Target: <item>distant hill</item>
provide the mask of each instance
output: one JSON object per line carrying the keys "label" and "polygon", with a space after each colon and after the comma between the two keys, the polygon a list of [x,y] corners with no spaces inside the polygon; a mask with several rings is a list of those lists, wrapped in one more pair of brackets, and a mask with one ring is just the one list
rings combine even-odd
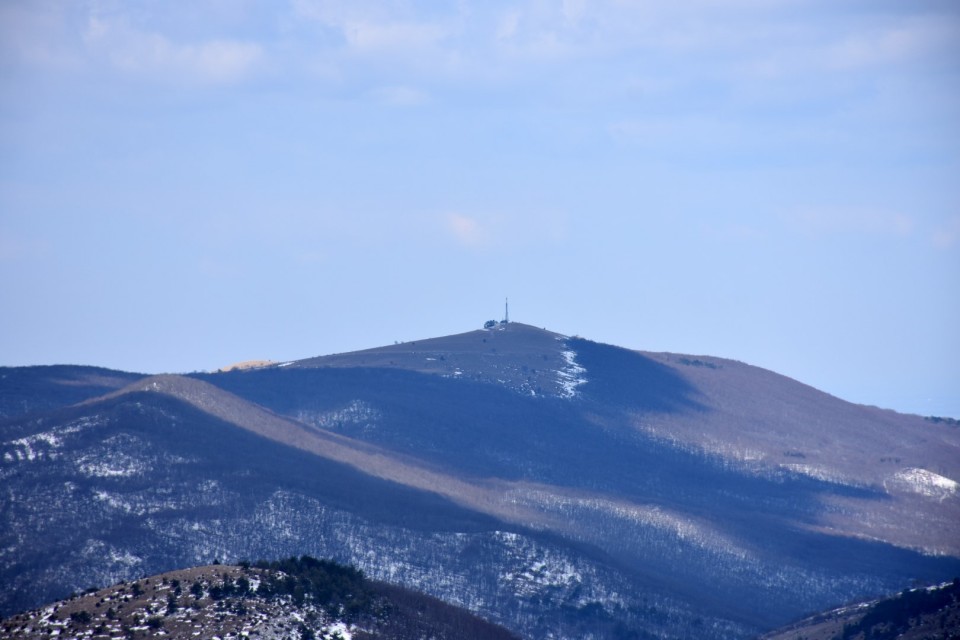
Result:
{"label": "distant hill", "polygon": [[161,637],[177,640],[232,637],[296,638],[306,640],[405,640],[415,638],[432,638],[436,640],[514,640],[518,637],[461,609],[413,591],[367,579],[354,568],[304,556],[276,562],[237,566],[211,565],[173,571],[101,589],[88,589],[85,593],[0,621],[0,638],[11,639],[54,635],[62,640],[78,640],[91,637]]}
{"label": "distant hill", "polygon": [[85,366],[55,365],[56,366],[0,367],[0,419],[21,416],[36,412],[46,411],[70,405],[117,390],[144,376],[140,374],[121,372],[102,368]]}
{"label": "distant hill", "polygon": [[212,561],[309,554],[355,565],[373,578],[415,588],[493,620],[528,638],[643,637],[746,638],[831,606],[960,576],[960,430],[955,425],[848,403],[786,377],[738,362],[706,356],[637,352],[512,322],[461,334],[230,372],[158,376],[106,372],[112,382],[71,397],[60,377],[11,368],[0,386],[0,403],[25,407],[0,423],[0,613],[12,614],[93,584],[107,584]]}

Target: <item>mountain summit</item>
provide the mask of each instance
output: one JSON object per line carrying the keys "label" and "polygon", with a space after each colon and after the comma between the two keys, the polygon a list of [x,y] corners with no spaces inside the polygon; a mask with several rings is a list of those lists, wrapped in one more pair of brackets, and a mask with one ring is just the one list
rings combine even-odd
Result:
{"label": "mountain summit", "polygon": [[719,358],[627,350],[518,323],[502,323],[478,331],[260,367],[208,374],[148,377],[81,368],[3,370],[0,403],[9,416],[0,426],[0,473],[5,493],[0,519],[1,612],[13,613],[76,590],[211,561],[307,554],[351,563],[376,579],[416,587],[530,637],[747,637],[824,608],[960,574],[960,546],[954,533],[960,520],[960,430],[952,425],[848,403],[769,371]]}
{"label": "mountain summit", "polygon": [[413,341],[356,352],[317,357],[280,365],[302,368],[331,367],[370,367],[395,368],[449,377],[458,377],[505,386],[523,394],[571,397],[576,394],[577,387],[585,381],[578,376],[580,368],[572,359],[572,353],[566,346],[566,336],[524,324],[500,322],[491,327],[452,336]]}

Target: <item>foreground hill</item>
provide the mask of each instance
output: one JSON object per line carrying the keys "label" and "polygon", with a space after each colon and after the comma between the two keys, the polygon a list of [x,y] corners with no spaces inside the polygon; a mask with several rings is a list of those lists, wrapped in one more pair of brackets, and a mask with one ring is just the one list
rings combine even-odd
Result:
{"label": "foreground hill", "polygon": [[846,606],[808,618],[782,629],[766,634],[759,640],[960,640],[960,578],[952,582],[928,588],[906,590],[892,597]]}
{"label": "foreground hill", "polygon": [[[942,581],[960,574],[960,495],[960,430],[949,424],[853,405],[774,373],[732,361],[706,357],[636,352],[513,323],[481,331],[257,368],[188,376],[138,377],[121,389],[0,422],[0,582],[0,612],[13,613],[83,588],[205,562],[309,554],[352,563],[374,578],[411,586],[478,613],[531,638],[746,637],[843,602],[902,590],[915,580]],[[35,389],[15,393],[57,399],[41,379]]]}
{"label": "foreground hill", "polygon": [[174,640],[229,637],[364,640],[409,640],[429,637],[438,640],[514,640],[518,637],[465,611],[418,593],[367,579],[356,569],[304,556],[279,562],[237,566],[212,565],[173,571],[102,589],[89,589],[84,594],[0,621],[0,638],[22,638],[54,635],[64,640],[98,637],[162,637]]}

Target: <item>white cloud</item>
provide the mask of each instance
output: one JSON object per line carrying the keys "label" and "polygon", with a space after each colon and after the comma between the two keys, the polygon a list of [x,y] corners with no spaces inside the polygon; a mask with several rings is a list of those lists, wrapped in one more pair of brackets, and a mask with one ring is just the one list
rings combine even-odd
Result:
{"label": "white cloud", "polygon": [[487,244],[489,240],[488,232],[476,218],[458,213],[451,213],[446,216],[446,228],[460,244],[470,247],[475,248],[481,247]]}
{"label": "white cloud", "polygon": [[558,3],[529,0],[501,12],[495,30],[495,44],[516,57],[571,57],[594,58],[631,52],[648,55],[740,50],[753,45],[758,40],[769,41],[777,36],[770,36],[770,29],[779,30],[774,3],[696,1],[676,3],[626,2],[618,0],[598,0],[592,3],[581,0],[568,0]]}
{"label": "white cloud", "polygon": [[344,25],[343,33],[350,45],[360,51],[408,51],[436,46],[449,35],[448,29],[442,25],[426,23],[401,22],[391,23],[355,22]]}
{"label": "white cloud", "polygon": [[[419,70],[449,75],[452,65],[459,75],[517,74],[517,63],[559,62],[572,58],[593,60],[632,55],[629,73],[635,75],[653,57],[666,55],[709,56],[686,67],[698,76],[720,67],[766,77],[789,76],[799,70],[848,70],[957,52],[960,21],[931,14],[885,16],[880,9],[856,11],[809,6],[804,1],[701,0],[679,3],[587,0],[435,3],[413,0],[293,0],[281,10],[245,2],[206,1],[181,10],[160,3],[143,6],[108,0],[76,5],[36,1],[0,3],[0,44],[34,60],[68,62],[77,50],[77,26],[97,52],[126,70],[166,70],[216,81],[234,81],[246,75],[270,54],[295,64],[304,60],[338,58],[338,53],[350,52],[391,66],[395,61],[415,62]],[[244,28],[242,39],[228,35],[238,24]]]}
{"label": "white cloud", "polygon": [[556,5],[551,3],[531,2],[501,11],[495,18],[495,25],[490,33],[479,36],[488,40],[483,44],[488,47],[492,45],[496,51],[512,63],[518,60],[542,61],[552,59],[556,60],[584,53],[591,45],[586,42],[589,33],[585,26],[585,9],[582,3],[569,1]]}
{"label": "white cloud", "polygon": [[495,34],[496,40],[509,40],[515,37],[518,33],[520,26],[520,22],[522,15],[519,10],[513,9],[505,12],[499,19]]}
{"label": "white cloud", "polygon": [[583,16],[587,8],[586,0],[563,0],[561,4],[561,11],[565,21],[569,24],[576,24]]}
{"label": "white cloud", "polygon": [[382,17],[389,8],[389,3],[377,3],[360,0],[352,2],[344,2],[333,0],[293,0],[292,5],[295,14],[300,17],[326,24],[330,26],[339,27],[354,21],[376,17]]}
{"label": "white cloud", "polygon": [[179,81],[229,83],[243,79],[261,63],[265,56],[265,44],[253,39],[238,39],[220,35],[223,29],[245,18],[236,8],[214,3],[197,4],[184,11],[168,10],[162,6],[137,6],[105,0],[86,3],[38,2],[14,2],[0,4],[0,61],[39,70],[95,71],[100,67],[149,76],[162,76]]}
{"label": "white cloud", "polygon": [[825,66],[841,70],[856,69],[881,64],[888,64],[902,62],[932,54],[942,48],[955,48],[955,44],[960,38],[960,32],[956,23],[932,19],[915,19],[905,24],[878,28],[861,33],[850,33],[824,50],[821,56]]}
{"label": "white cloud", "polygon": [[83,40],[92,54],[103,57],[116,68],[132,73],[169,74],[181,78],[218,83],[228,83],[240,80],[253,70],[263,57],[263,48],[257,43],[225,39],[213,39],[195,43],[177,43],[158,33],[141,31],[120,21],[94,16],[90,16]]}
{"label": "white cloud", "polygon": [[871,20],[864,15],[860,20],[842,21],[835,25],[810,21],[792,28],[782,24],[776,32],[780,39],[767,41],[765,45],[745,50],[745,57],[739,68],[747,74],[767,79],[776,78],[793,79],[799,74],[847,73],[890,68],[896,65],[913,63],[938,64],[955,56],[960,38],[960,21],[942,16],[920,16]]}
{"label": "white cloud", "polygon": [[447,213],[441,220],[446,234],[462,246],[474,249],[493,250],[499,252],[514,252],[546,247],[556,248],[566,245],[570,239],[570,222],[566,213],[555,210],[538,210],[525,208],[516,208],[507,205],[495,212],[481,212],[466,214],[459,212]]}
{"label": "white cloud", "polygon": [[262,56],[262,49],[259,45],[245,42],[227,41],[210,41],[198,45],[181,47],[174,59],[183,67],[194,67],[203,75],[209,78],[222,81],[233,81],[247,74],[260,60]]}
{"label": "white cloud", "polygon": [[311,75],[310,80],[343,85],[370,81],[364,92],[392,104],[418,103],[422,97],[379,94],[371,87],[402,87],[414,82],[438,96],[434,82],[484,87],[512,84],[525,74],[536,73],[538,84],[564,84],[571,75],[547,72],[543,65],[597,64],[597,75],[579,94],[606,99],[617,80],[623,93],[654,86],[662,97],[692,92],[694,87],[726,86],[728,97],[743,91],[766,91],[757,80],[791,79],[803,72],[811,82],[823,72],[840,73],[903,61],[947,59],[960,38],[960,22],[933,15],[886,16],[879,10],[854,11],[806,6],[804,1],[702,0],[680,3],[642,3],[619,0],[587,0],[435,3],[419,0],[292,0],[281,8],[253,3],[209,0],[181,10],[158,4],[132,5],[115,0],[73,4],[15,1],[0,4],[0,54],[5,49],[20,59],[47,66],[104,63],[127,72],[215,83],[238,82],[258,70]]}
{"label": "white cloud", "polygon": [[454,33],[455,27],[448,21],[422,18],[407,7],[398,3],[361,1],[349,2],[333,2],[329,0],[295,0],[293,5],[296,15],[338,31],[350,49],[359,52],[407,52],[435,47]]}

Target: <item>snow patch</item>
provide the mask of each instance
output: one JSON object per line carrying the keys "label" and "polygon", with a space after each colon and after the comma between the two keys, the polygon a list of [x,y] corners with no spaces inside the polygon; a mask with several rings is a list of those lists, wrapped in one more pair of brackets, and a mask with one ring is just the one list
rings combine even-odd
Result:
{"label": "snow patch", "polygon": [[352,640],[352,634],[345,622],[340,621],[324,628],[324,637],[333,636],[335,637],[335,634],[339,634],[344,640]]}
{"label": "snow patch", "polygon": [[110,562],[130,567],[136,566],[142,563],[142,558],[133,554],[128,551],[124,550],[119,551],[115,549],[111,548],[109,555]]}
{"label": "snow patch", "polygon": [[93,456],[87,456],[78,462],[78,471],[88,477],[112,478],[137,476],[151,469],[149,465],[128,456],[117,456],[110,460],[98,460]]}
{"label": "snow patch", "polygon": [[560,352],[565,362],[565,366],[561,369],[557,371],[557,380],[561,389],[560,396],[563,398],[572,398],[577,396],[579,392],[577,388],[587,382],[586,378],[582,377],[582,374],[586,373],[586,369],[576,362],[576,352],[572,350],[568,349]]}
{"label": "snow patch", "polygon": [[94,490],[94,496],[95,500],[106,503],[108,505],[112,508],[128,512],[132,511],[132,506],[127,503],[118,497],[106,491],[100,490]]}
{"label": "snow patch", "polygon": [[334,430],[351,425],[363,425],[368,429],[382,418],[380,412],[368,403],[355,399],[342,408],[330,411],[301,411],[295,416],[298,421],[321,428]]}
{"label": "snow patch", "polygon": [[93,416],[69,423],[62,427],[58,427],[46,432],[37,433],[3,443],[5,447],[14,449],[5,452],[3,458],[5,462],[23,461],[32,462],[47,459],[56,459],[58,454],[54,451],[63,447],[64,437],[73,434],[90,427],[100,424],[99,416]]}
{"label": "snow patch", "polygon": [[831,470],[818,466],[806,464],[789,463],[779,465],[783,469],[818,480],[831,483],[854,487],[859,486],[858,484]]}
{"label": "snow patch", "polygon": [[569,558],[552,552],[533,543],[512,532],[496,531],[493,538],[510,550],[510,559],[502,569],[499,576],[501,584],[508,585],[517,597],[528,598],[559,590],[573,594],[585,581],[584,576]]}
{"label": "snow patch", "polygon": [[892,478],[895,485],[902,488],[924,496],[941,500],[953,496],[960,488],[960,484],[949,478],[921,468],[908,468],[897,472]]}

